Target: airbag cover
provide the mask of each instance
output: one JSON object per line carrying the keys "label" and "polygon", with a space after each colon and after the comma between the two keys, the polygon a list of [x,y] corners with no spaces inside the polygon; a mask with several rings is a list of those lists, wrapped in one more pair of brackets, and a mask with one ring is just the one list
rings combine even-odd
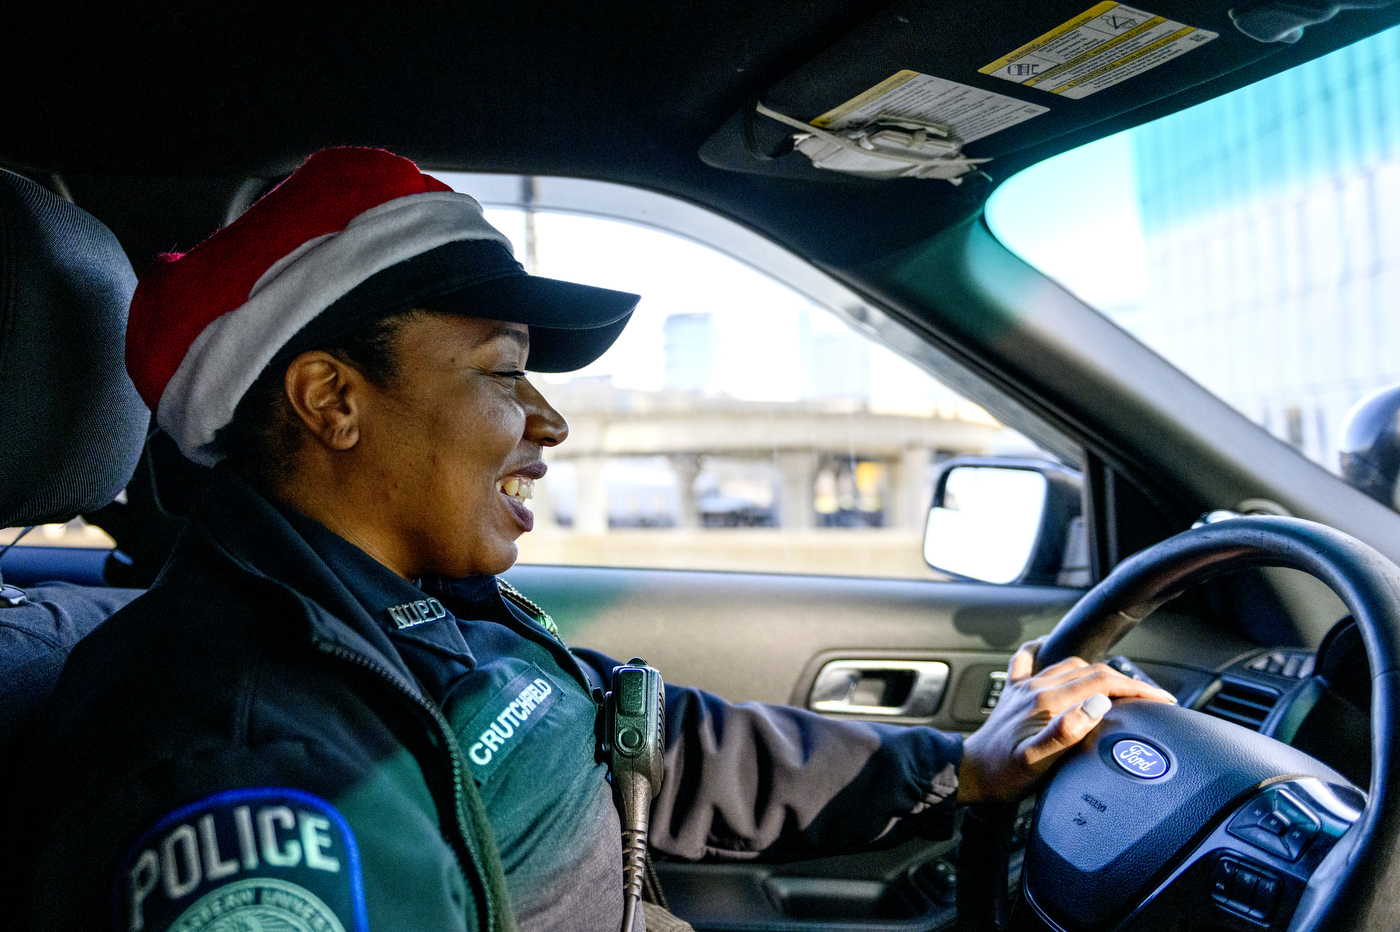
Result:
{"label": "airbag cover", "polygon": [[[1026,857],[1026,879],[1035,903],[1067,928],[1103,929],[1141,901],[1192,842],[1255,789],[1284,776],[1307,775],[1340,785],[1349,783],[1341,775],[1303,753],[1237,725],[1190,710],[1143,700],[1119,700],[1092,734],[1066,756],[1042,794]],[[1114,749],[1126,741],[1149,746],[1165,757],[1165,771],[1158,777],[1131,776],[1114,757]]]}

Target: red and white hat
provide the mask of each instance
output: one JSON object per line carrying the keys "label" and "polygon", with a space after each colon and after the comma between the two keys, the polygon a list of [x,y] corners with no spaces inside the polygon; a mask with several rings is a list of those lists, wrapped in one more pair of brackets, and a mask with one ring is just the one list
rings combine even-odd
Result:
{"label": "red and white hat", "polygon": [[215,432],[229,422],[242,396],[267,366],[386,316],[415,308],[528,324],[532,330],[528,369],[545,372],[578,369],[600,356],[620,334],[640,298],[635,295],[528,275],[512,255],[509,240],[485,221],[480,203],[420,171],[411,161],[378,149],[340,148],[321,151],[236,220],[187,253],[163,255],[138,284],[129,315],[126,350],[128,372],[144,400],[187,457],[208,466],[222,458],[213,443]]}

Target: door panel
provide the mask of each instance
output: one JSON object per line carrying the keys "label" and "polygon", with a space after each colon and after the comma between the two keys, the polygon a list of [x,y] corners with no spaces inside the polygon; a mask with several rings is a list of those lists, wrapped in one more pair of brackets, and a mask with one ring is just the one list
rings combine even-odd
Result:
{"label": "door panel", "polygon": [[[596,649],[620,659],[641,655],[673,682],[709,690],[730,700],[804,704],[822,657],[898,657],[949,662],[949,688],[935,718],[940,727],[974,728],[981,717],[953,719],[949,698],[961,695],[959,678],[974,665],[991,663],[1002,669],[1019,643],[1046,634],[1082,593],[1069,589],[940,582],[681,571],[517,565],[505,577],[552,614],[568,644]],[[1153,615],[1124,640],[1121,650],[1138,661],[1181,663],[1183,645],[1190,644],[1199,667],[1223,664],[1244,648],[1241,642],[1167,606]]]}
{"label": "door panel", "polygon": [[[946,684],[932,716],[851,715],[846,717],[925,723],[947,730],[971,732],[983,721],[993,672],[1004,671],[1013,650],[1024,641],[1047,633],[1082,593],[1070,589],[873,579],[520,565],[506,574],[510,581],[552,614],[568,644],[597,649],[617,658],[642,656],[672,682],[706,689],[730,700],[808,705],[819,673],[831,661],[853,661],[871,682],[854,684],[857,698],[892,689],[878,704],[900,704],[899,686],[880,683],[881,667],[898,670],[913,661],[947,664]],[[822,929],[926,931],[947,927],[954,919],[950,878],[955,841],[911,841],[888,850],[784,864],[663,862],[656,865],[674,910],[700,930],[771,932]],[[1167,686],[1185,694],[1200,685],[1181,662],[1209,668],[1224,664],[1250,645],[1169,608],[1157,611],[1124,640],[1119,648]]]}
{"label": "door panel", "polygon": [[[853,656],[889,650],[991,652],[1004,659],[1023,641],[1047,632],[1079,595],[1073,590],[1025,587],[1003,588],[974,584],[702,572],[563,567],[518,566],[506,574],[509,581],[552,614],[568,644],[593,648],[617,657],[642,656],[671,681],[712,691],[732,701],[790,702],[811,661],[824,652],[850,650]],[[955,682],[961,666],[954,665],[950,676]]]}

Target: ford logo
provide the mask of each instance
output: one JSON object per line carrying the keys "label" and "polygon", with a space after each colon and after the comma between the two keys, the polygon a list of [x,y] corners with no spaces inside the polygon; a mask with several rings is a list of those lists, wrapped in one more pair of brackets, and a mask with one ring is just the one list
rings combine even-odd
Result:
{"label": "ford logo", "polygon": [[1125,739],[1114,743],[1112,750],[1112,757],[1119,767],[1131,775],[1144,779],[1154,779],[1162,776],[1169,770],[1169,764],[1164,754],[1154,746],[1140,739]]}

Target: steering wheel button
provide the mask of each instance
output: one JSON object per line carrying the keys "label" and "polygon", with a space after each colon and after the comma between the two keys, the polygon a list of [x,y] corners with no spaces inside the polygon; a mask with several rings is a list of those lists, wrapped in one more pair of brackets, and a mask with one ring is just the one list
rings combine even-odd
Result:
{"label": "steering wheel button", "polygon": [[1231,825],[1228,831],[1233,835],[1257,847],[1283,858],[1290,858],[1289,850],[1284,840],[1278,836],[1268,832],[1258,826],[1250,826],[1238,827]]}
{"label": "steering wheel button", "polygon": [[1259,823],[1259,827],[1273,835],[1282,836],[1291,826],[1289,820],[1282,812],[1274,811],[1267,814]]}
{"label": "steering wheel button", "polygon": [[1259,875],[1248,868],[1240,867],[1232,881],[1229,897],[1231,904],[1247,912],[1252,906]]}
{"label": "steering wheel button", "polygon": [[1235,819],[1231,824],[1231,828],[1240,828],[1257,825],[1273,811],[1270,801],[1267,797],[1259,797],[1249,804]]}
{"label": "steering wheel button", "polygon": [[1317,823],[1317,818],[1313,813],[1302,806],[1291,796],[1281,792],[1274,794],[1274,807],[1276,811],[1284,816],[1290,824],[1308,825],[1316,827]]}
{"label": "steering wheel button", "polygon": [[1222,903],[1229,899],[1232,881],[1238,868],[1238,863],[1228,858],[1221,858],[1214,867],[1211,878],[1213,898]]}
{"label": "steering wheel button", "polygon": [[1276,877],[1261,874],[1256,883],[1253,901],[1253,908],[1252,912],[1256,918],[1267,918],[1273,909],[1278,897],[1281,882]]}
{"label": "steering wheel button", "polygon": [[1288,830],[1283,839],[1287,849],[1287,857],[1291,860],[1296,860],[1302,853],[1315,834],[1315,826],[1295,825]]}

